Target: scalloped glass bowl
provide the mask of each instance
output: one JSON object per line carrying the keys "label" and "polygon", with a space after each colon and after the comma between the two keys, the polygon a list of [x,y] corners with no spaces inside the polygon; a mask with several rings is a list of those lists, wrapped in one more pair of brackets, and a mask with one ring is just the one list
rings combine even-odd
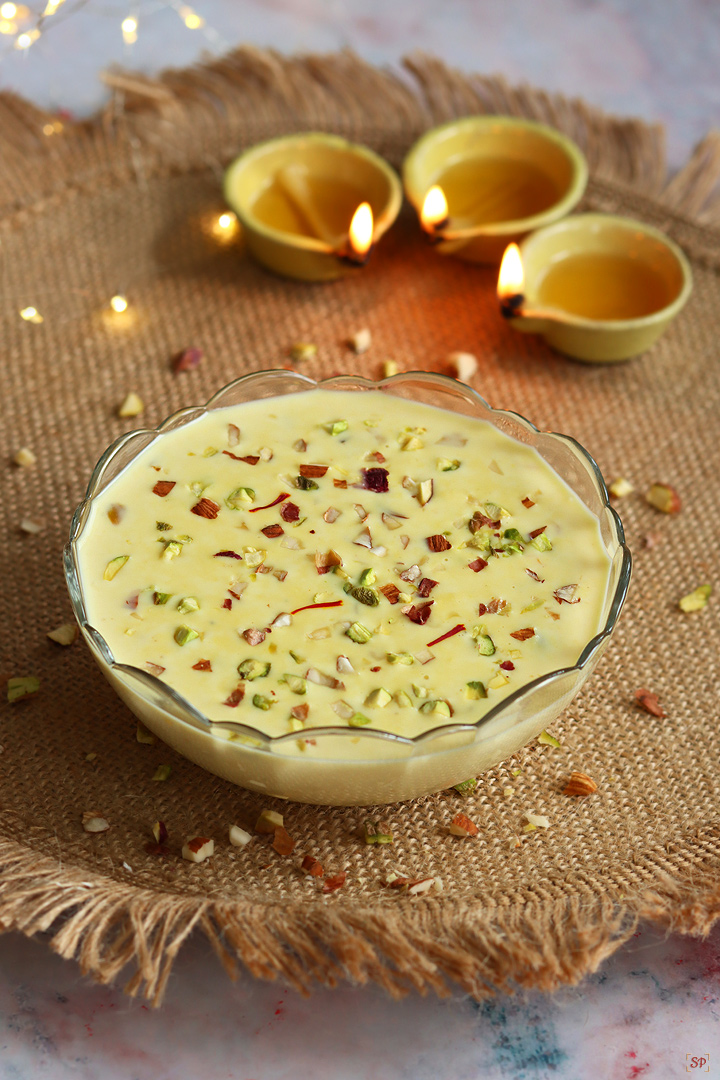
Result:
{"label": "scalloped glass bowl", "polygon": [[[245,375],[217,392],[204,407],[184,408],[167,419],[158,429],[130,432],[111,445],[94,468],[85,499],[75,512],[64,556],[65,574],[73,608],[83,636],[100,669],[128,708],[160,739],[206,770],[251,790],[301,802],[331,805],[386,804],[441,790],[491,768],[531,741],[567,707],[594,669],[613,632],[628,589],[631,562],[619,517],[609,505],[604,481],[593,459],[572,437],[540,431],[518,414],[493,409],[468,386],[444,376],[412,371],[377,383],[347,375],[319,383],[282,369]],[[318,742],[312,757],[299,750],[296,732],[272,737],[246,724],[231,721],[211,722],[188,701],[149,672],[117,661],[102,635],[89,623],[78,564],[78,543],[87,524],[92,500],[153,441],[211,410],[254,400],[310,391],[315,387],[360,392],[379,389],[398,398],[418,401],[490,422],[502,432],[535,449],[595,515],[612,564],[603,606],[602,629],[583,647],[576,665],[549,673],[517,689],[473,724],[446,723],[412,738],[373,729],[332,726],[305,730]]]}

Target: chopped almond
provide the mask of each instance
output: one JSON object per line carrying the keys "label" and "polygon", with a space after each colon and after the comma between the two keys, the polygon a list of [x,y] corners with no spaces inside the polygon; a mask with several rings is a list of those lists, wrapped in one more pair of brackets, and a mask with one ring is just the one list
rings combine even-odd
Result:
{"label": "chopped almond", "polygon": [[478,834],[478,827],[464,814],[459,811],[453,818],[449,828],[451,834],[462,837],[475,836]]}

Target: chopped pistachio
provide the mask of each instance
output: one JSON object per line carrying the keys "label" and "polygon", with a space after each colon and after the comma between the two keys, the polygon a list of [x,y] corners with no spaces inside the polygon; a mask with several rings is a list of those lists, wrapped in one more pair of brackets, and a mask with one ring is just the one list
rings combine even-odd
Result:
{"label": "chopped pistachio", "polygon": [[542,731],[538,737],[538,743],[545,745],[549,745],[555,748],[559,748],[561,745],[559,740],[546,731]]}
{"label": "chopped pistachio", "polygon": [[292,361],[298,363],[307,361],[313,358],[317,353],[317,347],[314,343],[300,341],[291,346],[289,355]]}
{"label": "chopped pistachio", "polygon": [[414,663],[414,657],[409,653],[397,653],[387,652],[386,657],[389,664],[400,664],[409,666]]}
{"label": "chopped pistachio", "polygon": [[25,677],[15,677],[8,679],[7,686],[7,699],[9,703],[14,703],[37,692],[40,686],[40,681],[38,677],[34,676],[29,676]]}
{"label": "chopped pistachio", "polygon": [[272,835],[277,828],[283,827],[284,823],[284,818],[282,814],[265,808],[260,814],[255,825],[255,831],[258,833]]}
{"label": "chopped pistachio", "polygon": [[359,727],[368,725],[371,723],[371,719],[358,712],[357,712],[348,719],[348,725],[352,727]]}
{"label": "chopped pistachio", "polygon": [[174,639],[178,645],[182,646],[195,639],[199,638],[199,632],[198,632],[185,624],[183,624],[174,631]]}
{"label": "chopped pistachio", "polygon": [[552,550],[552,543],[544,532],[530,540],[531,546],[540,551],[547,551]]}
{"label": "chopped pistachio", "polygon": [[164,542],[164,547],[160,557],[167,561],[179,556],[182,552],[182,543],[177,540]]}
{"label": "chopped pistachio", "polygon": [[453,786],[455,791],[463,795],[469,794],[473,792],[477,786],[477,779],[471,778]]}
{"label": "chopped pistachio", "polygon": [[289,654],[296,663],[301,664],[305,662],[305,658],[293,651],[289,649]]}
{"label": "chopped pistachio", "polygon": [[503,538],[510,541],[515,541],[520,542],[523,538],[519,531],[515,528],[509,528],[503,531]]}
{"label": "chopped pistachio", "polygon": [[103,573],[103,578],[108,581],[112,580],[126,564],[130,557],[129,555],[122,555],[115,557],[108,562]]}
{"label": "chopped pistachio", "polygon": [[501,672],[499,672],[488,682],[488,687],[492,689],[498,689],[506,685],[509,681],[508,677]]}
{"label": "chopped pistachio", "polygon": [[612,481],[608,486],[609,494],[617,498],[627,497],[634,489],[632,484],[625,478],[620,477]]}
{"label": "chopped pistachio", "polygon": [[346,591],[351,595],[359,602],[367,606],[377,606],[379,603],[379,597],[377,591],[373,589],[361,586],[351,586]]}
{"label": "chopped pistachio", "polygon": [[330,422],[329,422],[324,425],[329,434],[336,436],[348,430],[349,425],[347,419],[340,419]]}
{"label": "chopped pistachio", "polygon": [[255,501],[256,495],[254,489],[244,486],[240,486],[232,491],[225,499],[226,506],[231,509],[241,509],[246,505]]}
{"label": "chopped pistachio", "polygon": [[394,693],[394,700],[398,707],[403,708],[412,707],[413,703],[409,695],[404,690],[400,689]]}
{"label": "chopped pistachio", "polygon": [[383,362],[382,371],[383,378],[389,378],[397,374],[398,374],[399,368],[397,362],[391,359],[388,359]]}
{"label": "chopped pistachio", "polygon": [[392,699],[392,695],[382,686],[371,691],[365,699],[364,704],[369,707],[385,708]]}
{"label": "chopped pistachio", "polygon": [[682,611],[687,613],[697,611],[703,609],[707,603],[712,591],[712,587],[709,583],[698,586],[693,592],[684,596],[679,600],[678,605]]}
{"label": "chopped pistachio", "polygon": [[360,586],[372,586],[376,581],[376,575],[374,569],[364,569],[360,575],[359,582]]}
{"label": "chopped pistachio", "polygon": [[403,434],[400,439],[400,446],[403,451],[413,451],[424,447],[424,443],[418,436],[411,434]]}
{"label": "chopped pistachio", "polygon": [[244,547],[243,550],[244,560],[247,567],[254,568],[262,565],[267,554],[265,550],[261,549],[257,549],[250,547]]}
{"label": "chopped pistachio", "polygon": [[208,458],[217,455],[219,451],[214,446],[208,446],[203,452],[202,457]]}
{"label": "chopped pistachio", "polygon": [[142,414],[144,410],[144,403],[137,393],[131,391],[127,395],[118,409],[118,416],[121,418],[131,418]]}
{"label": "chopped pistachio", "polygon": [[156,737],[138,720],[136,731],[136,740],[138,743],[152,745],[156,743]]}
{"label": "chopped pistachio", "polygon": [[247,681],[252,681],[258,678],[265,677],[269,674],[271,667],[271,663],[249,658],[238,664],[237,671],[241,678]]}
{"label": "chopped pistachio", "polygon": [[438,460],[438,468],[443,472],[455,471],[460,467],[461,463],[459,460],[455,459],[442,458]]}
{"label": "chopped pistachio", "polygon": [[500,505],[491,502],[487,502],[482,506],[482,511],[485,515],[493,520],[498,520],[510,516],[508,511]]}
{"label": "chopped pistachio", "polygon": [[200,609],[200,604],[196,597],[192,596],[188,596],[181,599],[177,606],[178,613],[186,613],[192,611],[196,611]]}
{"label": "chopped pistachio", "polygon": [[[478,651],[479,655],[492,656],[495,652],[495,646],[492,638],[488,635],[480,633],[476,638]],[[472,637],[475,637],[474,632]]]}
{"label": "chopped pistachio", "polygon": [[170,765],[165,764],[158,765],[152,778],[153,781],[164,782],[170,777],[172,770]]}
{"label": "chopped pistachio", "polygon": [[161,606],[166,604],[173,594],[164,592],[154,591],[153,594],[153,604],[157,606]]}
{"label": "chopped pistachio", "polygon": [[169,523],[161,521],[156,521],[156,529],[159,531],[166,531],[171,529],[172,525]]}
{"label": "chopped pistachio", "polygon": [[344,633],[353,641],[359,644],[366,644],[371,638],[373,636],[371,631],[359,622],[353,622]]}
{"label": "chopped pistachio", "polygon": [[393,842],[393,837],[384,823],[373,821],[366,821],[363,825],[363,833],[365,844],[389,844]]}
{"label": "chopped pistachio", "polygon": [[476,680],[467,682],[465,690],[465,697],[469,700],[479,700],[487,697],[487,692],[483,682]]}
{"label": "chopped pistachio", "polygon": [[412,683],[412,690],[415,697],[421,700],[428,698],[428,689]]}
{"label": "chopped pistachio", "polygon": [[310,490],[319,489],[318,483],[312,479],[301,475],[299,475],[294,479],[294,483],[297,488],[301,490]]}
{"label": "chopped pistachio", "polygon": [[26,447],[23,447],[18,450],[14,456],[14,460],[15,464],[23,468],[28,468],[34,466],[36,462],[36,456],[32,450]]}
{"label": "chopped pistachio", "polygon": [[450,706],[445,700],[426,700],[420,707],[420,713],[449,717],[452,715]]}
{"label": "chopped pistachio", "polygon": [[521,609],[521,613],[525,613],[536,609],[542,606],[545,600],[542,599],[534,598],[530,603]]}
{"label": "chopped pistachio", "polygon": [[269,710],[274,703],[271,698],[260,694],[254,694],[252,700],[252,705],[264,711]]}
{"label": "chopped pistachio", "polygon": [[78,627],[76,623],[66,623],[59,626],[53,630],[47,633],[47,637],[51,640],[63,646],[69,646],[75,641],[78,635]]}
{"label": "chopped pistachio", "polygon": [[282,680],[286,683],[292,692],[299,695],[304,695],[307,691],[307,682],[304,677],[294,674],[287,674],[287,673],[282,676]]}

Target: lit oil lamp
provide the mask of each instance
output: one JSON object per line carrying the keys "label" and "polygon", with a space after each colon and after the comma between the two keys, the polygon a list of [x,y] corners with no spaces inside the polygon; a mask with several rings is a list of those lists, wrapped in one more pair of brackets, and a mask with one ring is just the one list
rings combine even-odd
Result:
{"label": "lit oil lamp", "polygon": [[579,360],[594,362],[623,361],[646,351],[667,328],[688,299],[692,288],[692,273],[683,252],[662,232],[635,220],[608,214],[577,214],[531,233],[519,247],[514,242],[507,246],[500,265],[497,293],[501,314],[515,330],[538,335],[559,352]]}
{"label": "lit oil lamp", "polygon": [[395,220],[402,201],[402,189],[397,175],[384,160],[367,148],[324,133],[312,132],[301,135],[287,136],[253,147],[233,162],[225,174],[225,198],[240,220],[249,253],[267,268],[286,277],[309,281],[328,281],[345,275],[365,264],[372,249]]}
{"label": "lit oil lamp", "polygon": [[348,234],[347,245],[339,255],[342,260],[354,266],[362,266],[367,262],[373,245],[374,223],[372,210],[369,203],[364,202],[359,205],[352,218]]}
{"label": "lit oil lamp", "polygon": [[524,301],[524,271],[519,246],[515,243],[511,243],[506,249],[501,262],[498,280],[497,291],[501,314],[506,318],[512,318],[517,314]]}
{"label": "lit oil lamp", "polygon": [[449,223],[448,203],[443,190],[439,185],[433,185],[426,194],[420,213],[420,222],[428,237],[433,243],[440,240]]}

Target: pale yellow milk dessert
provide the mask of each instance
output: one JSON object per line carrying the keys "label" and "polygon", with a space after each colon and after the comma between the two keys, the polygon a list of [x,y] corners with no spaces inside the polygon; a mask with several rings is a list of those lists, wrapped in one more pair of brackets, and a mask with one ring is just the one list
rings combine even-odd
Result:
{"label": "pale yellow milk dessert", "polygon": [[[218,409],[154,441],[96,498],[79,543],[79,564],[89,623],[104,636],[117,661],[149,671],[181,694],[211,721],[238,721],[273,736],[295,732],[305,759],[322,750],[305,731],[322,725],[382,730],[410,737],[448,723],[474,723],[503,698],[539,676],[575,664],[587,643],[601,630],[611,564],[595,517],[534,450],[504,435],[487,422],[375,392],[318,390]],[[383,754],[381,741],[348,739],[347,755]]]}

